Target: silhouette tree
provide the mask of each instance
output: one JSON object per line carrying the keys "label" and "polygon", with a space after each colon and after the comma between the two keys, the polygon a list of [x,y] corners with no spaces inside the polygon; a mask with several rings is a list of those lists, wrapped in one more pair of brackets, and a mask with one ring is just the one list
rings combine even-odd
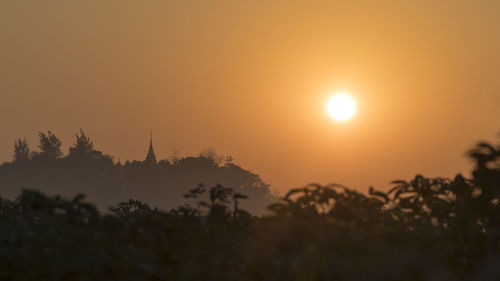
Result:
{"label": "silhouette tree", "polygon": [[215,148],[210,146],[206,149],[201,151],[199,155],[199,157],[209,159],[211,160],[218,165],[220,165],[223,161],[224,157],[220,155],[217,154]]}
{"label": "silhouette tree", "polygon": [[224,160],[224,166],[226,167],[228,167],[234,164],[233,163],[234,160],[232,156],[226,156]]}
{"label": "silhouette tree", "polygon": [[179,150],[178,150],[174,148],[171,153],[170,158],[171,159],[169,159],[172,164],[174,164],[178,163],[180,159],[181,159]]}
{"label": "silhouette tree", "polygon": [[62,154],[61,147],[62,143],[51,131],[47,131],[47,133],[40,132],[39,134],[40,142],[39,147],[41,151],[37,156],[43,159],[56,159],[62,156]]}
{"label": "silhouette tree", "polygon": [[14,146],[14,162],[21,163],[26,161],[30,159],[30,150],[26,140],[26,138],[22,139],[21,140],[20,138],[15,141]]}
{"label": "silhouette tree", "polygon": [[75,144],[71,147],[69,149],[69,154],[72,155],[85,156],[90,155],[96,152],[93,147],[93,143],[89,137],[85,135],[85,132],[81,129],[80,128],[80,132],[76,134],[76,140]]}

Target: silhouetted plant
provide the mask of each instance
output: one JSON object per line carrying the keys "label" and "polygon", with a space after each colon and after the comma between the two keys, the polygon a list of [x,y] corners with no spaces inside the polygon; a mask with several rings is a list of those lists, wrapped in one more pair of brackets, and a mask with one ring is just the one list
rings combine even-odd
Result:
{"label": "silhouetted plant", "polygon": [[129,199],[130,200],[126,202],[122,202],[118,204],[114,207],[111,207],[110,210],[115,214],[120,217],[126,216],[131,214],[146,215],[150,214],[154,211],[156,211],[157,210],[152,210],[148,205],[137,200]]}
{"label": "silhouetted plant", "polygon": [[234,205],[233,212],[233,217],[238,217],[251,215],[248,212],[239,208],[239,200],[246,199],[248,199],[248,196],[238,193],[234,193],[232,197],[233,201],[233,207]]}
{"label": "silhouetted plant", "polygon": [[362,194],[349,189],[341,185],[334,184],[326,186],[322,186],[317,184],[312,184],[303,188],[297,189],[293,189],[287,193],[281,202],[270,205],[269,209],[273,211],[276,215],[282,216],[297,217],[312,218],[320,216],[330,216],[336,219],[362,222],[361,221],[372,216],[380,216],[382,206],[385,204],[376,198],[368,198]]}
{"label": "silhouetted plant", "polygon": [[99,153],[94,150],[93,142],[91,140],[85,133],[81,128],[79,134],[76,134],[76,141],[74,145],[69,148],[69,155],[71,156],[75,155],[80,156],[85,156],[97,153]]}
{"label": "silhouetted plant", "polygon": [[388,193],[391,198],[389,210],[393,216],[394,216],[408,227],[412,229],[422,226],[426,227],[435,224],[442,226],[447,223],[447,220],[454,211],[454,202],[455,196],[450,188],[450,180],[441,178],[431,179],[425,178],[418,174],[412,181],[408,182],[399,180],[391,182],[396,185]]}
{"label": "silhouetted plant", "polygon": [[47,131],[47,133],[40,132],[39,135],[39,144],[40,152],[36,154],[37,159],[38,158],[45,159],[56,159],[62,156],[63,154],[61,150],[61,146],[62,144],[60,140],[50,131]]}
{"label": "silhouetted plant", "polygon": [[14,144],[14,162],[18,163],[22,163],[27,161],[30,160],[30,150],[26,140],[26,138],[22,139],[17,139]]}
{"label": "silhouetted plant", "polygon": [[213,147],[208,147],[208,148],[200,152],[199,157],[205,158],[210,160],[214,162],[215,164],[220,165],[222,162],[224,158],[223,156],[217,154],[215,148]]}

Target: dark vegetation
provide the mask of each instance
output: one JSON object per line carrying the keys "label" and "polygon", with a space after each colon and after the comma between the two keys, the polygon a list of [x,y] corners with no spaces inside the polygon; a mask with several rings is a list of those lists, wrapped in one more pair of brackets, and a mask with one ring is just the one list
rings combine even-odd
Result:
{"label": "dark vegetation", "polygon": [[133,198],[155,206],[162,210],[168,210],[183,203],[182,196],[186,191],[201,183],[208,186],[219,184],[232,188],[236,191],[248,195],[249,199],[242,203],[242,207],[256,214],[261,214],[274,199],[269,187],[259,176],[246,170],[234,163],[232,158],[219,156],[210,148],[193,157],[181,157],[178,152],[173,152],[170,158],[157,161],[152,142],[144,161],[114,161],[112,157],[95,149],[93,141],[81,130],[65,156],[62,150],[62,142],[51,132],[39,133],[38,151],[31,151],[25,138],[16,140],[14,146],[13,161],[0,165],[0,178],[1,196],[12,199],[18,195],[22,188],[36,189],[50,195],[59,195],[70,198],[82,192],[102,211],[106,211],[110,205]]}
{"label": "dark vegetation", "polygon": [[500,148],[481,142],[468,154],[476,163],[471,179],[458,175],[453,179],[416,177],[410,181],[394,181],[392,189],[385,193],[371,188],[369,194],[363,194],[339,185],[322,186],[314,184],[291,191],[279,201],[269,206],[270,214],[258,217],[250,215],[239,206],[247,197],[232,189],[217,185],[208,188],[202,185],[187,192],[184,197],[191,203],[166,211],[160,211],[140,201],[130,200],[115,205],[108,214],[101,215],[94,206],[83,201],[83,195],[70,200],[46,196],[34,190],[25,190],[13,201],[2,201],[0,208],[0,274],[6,280],[274,280],[500,280]]}

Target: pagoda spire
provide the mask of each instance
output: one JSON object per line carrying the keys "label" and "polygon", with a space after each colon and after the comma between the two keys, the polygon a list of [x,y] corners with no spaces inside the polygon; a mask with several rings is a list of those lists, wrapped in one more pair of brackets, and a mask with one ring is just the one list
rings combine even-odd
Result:
{"label": "pagoda spire", "polygon": [[150,143],[147,155],[145,161],[145,162],[149,164],[156,164],[157,162],[157,161],[154,150],[153,145],[152,135],[152,131],[150,131]]}

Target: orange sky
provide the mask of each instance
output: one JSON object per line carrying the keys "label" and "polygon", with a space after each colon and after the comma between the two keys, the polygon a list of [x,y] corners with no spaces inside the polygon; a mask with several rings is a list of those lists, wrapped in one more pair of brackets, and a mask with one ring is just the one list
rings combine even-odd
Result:
{"label": "orange sky", "polygon": [[[67,1],[6,1],[0,2],[0,161],[11,160],[13,140],[17,137],[27,137],[32,148],[36,147],[38,131],[51,129],[62,139],[66,149],[78,128],[84,128],[95,141],[97,148],[122,159],[144,159],[147,147],[149,128],[153,130],[159,158],[167,158],[174,147],[184,155],[196,154],[207,146],[214,146],[219,153],[233,156],[238,164],[261,175],[264,180],[281,190],[312,182],[338,182],[364,191],[371,184],[381,188],[393,179],[407,179],[418,173],[430,176],[453,176],[456,172],[468,170],[470,164],[463,154],[479,139],[493,140],[500,129],[500,1],[155,1],[105,0]],[[336,91],[347,91],[358,101],[358,112],[353,120],[338,124],[328,116],[326,108],[329,97]]]}

